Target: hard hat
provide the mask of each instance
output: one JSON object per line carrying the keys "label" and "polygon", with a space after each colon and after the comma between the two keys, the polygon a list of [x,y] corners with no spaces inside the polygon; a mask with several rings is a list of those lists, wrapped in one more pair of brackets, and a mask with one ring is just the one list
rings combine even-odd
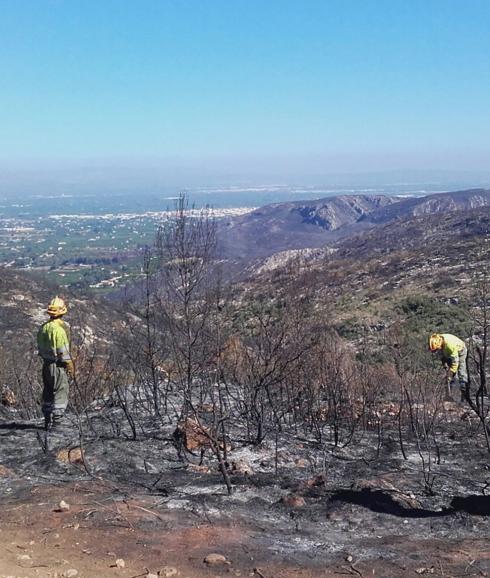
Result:
{"label": "hard hat", "polygon": [[429,336],[428,344],[429,350],[433,352],[441,349],[443,345],[443,338],[441,334],[433,334]]}
{"label": "hard hat", "polygon": [[48,305],[47,312],[51,317],[58,317],[63,315],[67,313],[67,308],[65,303],[63,299],[57,296],[55,296]]}

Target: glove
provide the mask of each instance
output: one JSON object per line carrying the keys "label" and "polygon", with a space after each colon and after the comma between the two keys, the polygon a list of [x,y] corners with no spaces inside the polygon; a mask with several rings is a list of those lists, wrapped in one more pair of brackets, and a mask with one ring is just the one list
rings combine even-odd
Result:
{"label": "glove", "polygon": [[73,361],[67,361],[65,364],[65,370],[68,375],[73,378],[75,374],[75,367]]}
{"label": "glove", "polygon": [[447,373],[446,377],[447,379],[447,383],[449,384],[453,381],[455,374],[453,371],[449,370]]}

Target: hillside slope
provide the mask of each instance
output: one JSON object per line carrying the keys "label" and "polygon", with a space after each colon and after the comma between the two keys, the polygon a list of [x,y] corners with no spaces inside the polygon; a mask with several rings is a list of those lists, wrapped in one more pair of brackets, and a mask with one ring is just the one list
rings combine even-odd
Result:
{"label": "hillside slope", "polygon": [[397,202],[398,198],[382,195],[345,195],[312,201],[275,204],[260,208],[243,216],[227,220],[220,224],[218,235],[221,252],[227,257],[242,257],[249,259],[267,256],[279,251],[296,249],[320,247],[337,238],[337,232],[347,226],[359,222],[361,218],[376,210]]}
{"label": "hillside slope", "polygon": [[[56,294],[57,290],[41,280],[8,268],[3,268],[0,272],[0,345],[7,350],[15,351],[15,343],[30,343],[32,347],[31,353],[35,353],[35,334],[40,324],[48,319],[46,308],[49,301]],[[66,319],[73,328],[73,337],[76,342],[82,339],[86,341],[105,341],[118,321],[119,316],[112,306],[94,297],[82,297],[69,294],[63,296],[67,301],[69,309]],[[79,334],[83,329],[83,335]]]}
{"label": "hillside slope", "polygon": [[263,207],[241,217],[229,219],[220,224],[218,231],[219,244],[222,255],[227,259],[240,258],[246,261],[267,257],[281,251],[323,247],[339,240],[357,236],[363,231],[395,221],[426,215],[431,215],[463,211],[490,206],[490,191],[482,189],[441,193],[420,197],[401,199],[397,197],[380,195],[357,195],[332,197],[315,201],[276,204]]}
{"label": "hillside slope", "polygon": [[[250,293],[264,295],[265,291],[272,295],[279,296],[293,285],[296,293],[307,292],[318,310],[329,308],[337,321],[348,318],[368,327],[389,323],[399,302],[416,295],[423,295],[442,302],[473,302],[476,278],[490,271],[490,206],[461,211],[443,212],[402,219],[379,226],[354,237],[340,241],[331,248],[306,253],[304,258],[299,254],[292,254],[289,260],[286,255],[272,267],[258,266],[250,272],[248,286]],[[295,272],[296,278],[292,280],[291,271]]]}
{"label": "hillside slope", "polygon": [[377,210],[361,216],[361,221],[366,221],[371,223],[380,224],[388,223],[394,220],[446,212],[463,211],[490,206],[490,191],[483,189],[473,189],[469,190],[432,194],[422,197],[418,197],[403,199],[399,203],[381,207]]}

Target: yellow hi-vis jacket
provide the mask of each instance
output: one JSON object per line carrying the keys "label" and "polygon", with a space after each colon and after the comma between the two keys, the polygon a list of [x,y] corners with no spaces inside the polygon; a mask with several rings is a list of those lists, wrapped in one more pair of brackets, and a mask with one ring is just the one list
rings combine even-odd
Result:
{"label": "yellow hi-vis jacket", "polygon": [[443,345],[441,352],[442,360],[443,362],[448,364],[450,372],[456,373],[458,369],[459,363],[459,356],[460,352],[464,350],[466,346],[464,342],[459,338],[451,334],[441,334],[444,340]]}
{"label": "yellow hi-vis jacket", "polygon": [[39,330],[37,337],[38,351],[39,355],[47,362],[61,362],[63,363],[73,361],[70,354],[69,331],[69,326],[61,318],[55,318],[49,320],[43,324]]}

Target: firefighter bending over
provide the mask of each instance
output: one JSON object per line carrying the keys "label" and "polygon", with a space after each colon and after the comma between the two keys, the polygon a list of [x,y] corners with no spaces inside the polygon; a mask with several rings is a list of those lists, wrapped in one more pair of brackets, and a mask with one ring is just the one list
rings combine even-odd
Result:
{"label": "firefighter bending over", "polygon": [[70,334],[69,325],[63,320],[63,316],[68,312],[64,300],[56,296],[48,305],[47,312],[50,317],[40,328],[37,336],[38,352],[43,361],[42,374],[43,383],[42,404],[42,411],[44,415],[46,428],[58,426],[63,418],[68,403],[69,385],[69,377],[74,375],[74,366],[70,352]]}
{"label": "firefighter bending over", "polygon": [[449,397],[451,397],[450,391],[456,377],[458,378],[461,395],[461,401],[466,401],[467,397],[468,374],[466,365],[467,355],[467,347],[463,340],[451,334],[445,333],[441,334],[432,334],[429,338],[429,350],[434,353],[436,352],[440,355],[441,361],[446,370],[447,386],[447,392]]}

